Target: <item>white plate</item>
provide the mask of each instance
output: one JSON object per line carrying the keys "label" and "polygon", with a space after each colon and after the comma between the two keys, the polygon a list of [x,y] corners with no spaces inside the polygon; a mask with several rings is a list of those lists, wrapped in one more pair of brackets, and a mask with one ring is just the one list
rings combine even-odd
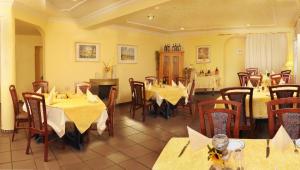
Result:
{"label": "white plate", "polygon": [[295,140],[296,145],[299,149],[300,147],[300,139],[296,139],[298,140]]}
{"label": "white plate", "polygon": [[243,149],[245,147],[245,143],[243,141],[236,139],[229,139],[229,143],[227,149],[233,151],[237,149]]}

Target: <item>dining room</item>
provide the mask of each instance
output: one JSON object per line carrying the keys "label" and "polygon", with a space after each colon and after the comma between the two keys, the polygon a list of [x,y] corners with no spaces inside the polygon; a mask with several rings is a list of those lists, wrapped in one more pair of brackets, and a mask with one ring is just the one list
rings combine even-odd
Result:
{"label": "dining room", "polygon": [[300,69],[299,64],[300,2],[296,0],[209,0],[40,0],[0,0],[0,169],[126,169],[131,170],[153,169],[157,170],[178,169],[299,169],[300,151]]}

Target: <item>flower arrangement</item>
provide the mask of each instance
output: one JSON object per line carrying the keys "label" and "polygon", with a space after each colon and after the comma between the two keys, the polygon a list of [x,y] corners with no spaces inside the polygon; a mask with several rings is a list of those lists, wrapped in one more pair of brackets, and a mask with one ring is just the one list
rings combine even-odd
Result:
{"label": "flower arrangement", "polygon": [[220,151],[213,147],[210,147],[208,144],[207,146],[209,151],[208,152],[208,160],[211,160],[213,163],[221,166],[224,165],[224,160],[222,158],[223,156],[222,151]]}
{"label": "flower arrangement", "polygon": [[104,66],[104,71],[107,73],[111,71],[112,69],[112,65],[111,65],[108,63],[103,62]]}

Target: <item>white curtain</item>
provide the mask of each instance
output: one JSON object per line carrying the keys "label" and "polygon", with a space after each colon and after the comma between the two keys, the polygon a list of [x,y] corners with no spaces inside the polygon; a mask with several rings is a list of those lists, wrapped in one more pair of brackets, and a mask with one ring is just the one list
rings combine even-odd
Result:
{"label": "white curtain", "polygon": [[263,33],[259,34],[249,34],[246,36],[245,65],[246,68],[253,67],[259,68],[259,69],[263,74],[266,71],[270,72],[273,71],[277,73],[281,71],[286,61],[287,55],[287,38],[285,33]]}

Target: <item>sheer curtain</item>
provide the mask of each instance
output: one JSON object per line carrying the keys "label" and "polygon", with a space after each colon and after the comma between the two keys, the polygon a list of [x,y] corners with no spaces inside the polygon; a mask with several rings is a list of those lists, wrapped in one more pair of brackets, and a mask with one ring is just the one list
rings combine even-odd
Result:
{"label": "sheer curtain", "polygon": [[257,67],[262,72],[269,71],[269,72],[273,71],[278,73],[279,72],[280,72],[284,65],[286,61],[287,55],[287,38],[285,33],[262,33],[260,34],[249,34],[246,36],[245,65],[246,68],[251,67]]}

